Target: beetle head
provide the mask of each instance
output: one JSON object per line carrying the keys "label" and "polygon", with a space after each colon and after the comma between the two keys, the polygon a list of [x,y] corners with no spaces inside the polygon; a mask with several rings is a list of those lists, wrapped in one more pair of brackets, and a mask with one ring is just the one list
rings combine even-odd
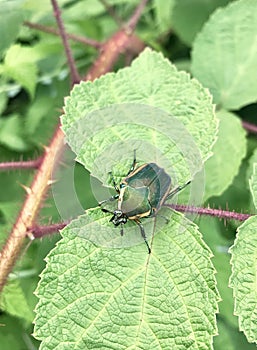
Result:
{"label": "beetle head", "polygon": [[124,224],[126,223],[128,219],[126,215],[127,214],[125,214],[120,210],[116,210],[113,212],[113,216],[110,220],[111,223],[112,221],[115,226],[119,226],[120,224]]}

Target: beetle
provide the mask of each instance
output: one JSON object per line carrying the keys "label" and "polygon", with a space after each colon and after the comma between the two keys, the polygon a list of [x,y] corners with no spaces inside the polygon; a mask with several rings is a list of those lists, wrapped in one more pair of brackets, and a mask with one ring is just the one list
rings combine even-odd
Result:
{"label": "beetle", "polygon": [[[170,198],[180,191],[190,183],[190,181],[183,186],[179,186],[171,190],[171,179],[164,169],[160,167],[155,163],[146,163],[136,168],[136,153],[134,150],[134,157],[132,165],[128,173],[118,186],[115,181],[111,171],[110,173],[115,191],[116,189],[117,194],[99,203],[102,211],[113,214],[110,220],[115,226],[121,225],[121,229],[120,233],[123,237],[123,226],[130,220],[134,221],[139,226],[141,235],[147,245],[148,253],[150,254],[151,250],[147,241],[145,231],[141,221],[142,218],[147,218],[156,216],[156,215],[166,200]],[[117,204],[117,210],[111,211],[101,206],[107,202],[115,200],[118,199]]]}

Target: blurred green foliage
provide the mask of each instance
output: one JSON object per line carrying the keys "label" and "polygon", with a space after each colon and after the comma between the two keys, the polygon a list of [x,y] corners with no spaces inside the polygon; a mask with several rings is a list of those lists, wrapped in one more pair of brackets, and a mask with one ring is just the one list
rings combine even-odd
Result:
{"label": "blurred green foliage", "polygon": [[[0,19],[0,145],[0,162],[31,159],[36,158],[43,153],[43,146],[47,145],[58,123],[65,96],[69,94],[69,74],[63,48],[59,37],[23,26],[24,20],[48,26],[56,26],[50,1],[18,0],[7,1],[1,0]],[[137,27],[136,34],[147,44],[160,51],[180,68],[190,71],[190,50],[198,33],[211,14],[217,7],[227,5],[228,0],[203,1],[197,0],[167,0],[164,7],[162,0],[151,0],[148,4]],[[14,350],[37,349],[39,344],[31,335],[32,331],[31,318],[36,302],[33,292],[38,282],[40,273],[45,265],[44,258],[55,245],[60,235],[55,235],[29,243],[10,277],[9,291],[5,295],[0,318],[0,350]],[[218,285],[223,301],[220,305],[220,314],[218,318],[219,335],[214,340],[214,350],[249,350],[256,347],[247,342],[244,335],[238,329],[237,319],[233,314],[232,292],[227,286],[231,268],[229,262],[228,248],[232,244],[238,223],[218,221],[212,218],[199,219],[205,241],[211,248],[214,254],[213,262],[217,270]],[[59,0],[67,32],[105,42],[117,29],[117,24],[106,11],[100,1],[92,0]],[[18,170],[16,171],[0,172],[0,242],[4,242],[16,218],[26,194],[20,185],[30,185],[33,175],[33,170]],[[256,136],[248,138],[247,155],[231,185],[218,197],[209,198],[205,204],[213,207],[246,212],[254,212],[248,184],[251,162],[250,158],[257,146]],[[74,168],[74,186],[82,208],[87,209],[97,204],[90,189],[90,178],[88,172],[79,164],[68,163]],[[96,49],[71,40],[71,47],[80,73],[84,75],[97,56]],[[39,223],[59,222],[60,216],[50,191],[42,208],[39,219]],[[139,1],[109,0],[115,12],[125,22]],[[251,121],[256,120],[257,104],[253,103],[234,112],[244,120]],[[14,312],[17,300],[20,304],[20,312]],[[126,61],[123,56],[118,65],[124,65]]]}

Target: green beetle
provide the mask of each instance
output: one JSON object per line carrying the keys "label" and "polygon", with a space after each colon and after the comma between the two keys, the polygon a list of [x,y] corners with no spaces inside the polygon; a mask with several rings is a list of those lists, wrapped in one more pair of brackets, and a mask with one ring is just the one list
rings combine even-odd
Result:
{"label": "green beetle", "polygon": [[121,182],[118,187],[111,173],[113,184],[117,194],[106,200],[99,203],[101,207],[104,203],[118,199],[117,204],[117,209],[113,211],[103,208],[101,208],[103,212],[113,213],[113,217],[109,220],[116,226],[121,225],[121,235],[123,235],[123,226],[128,220],[132,220],[139,226],[141,234],[147,246],[149,254],[152,252],[147,241],[144,228],[141,222],[141,218],[147,218],[155,216],[161,207],[168,198],[170,198],[183,189],[189,182],[182,186],[177,187],[171,191],[171,179],[164,169],[160,167],[155,163],[150,163],[144,164],[136,168],[136,157],[134,152],[134,158],[133,163],[126,177]]}

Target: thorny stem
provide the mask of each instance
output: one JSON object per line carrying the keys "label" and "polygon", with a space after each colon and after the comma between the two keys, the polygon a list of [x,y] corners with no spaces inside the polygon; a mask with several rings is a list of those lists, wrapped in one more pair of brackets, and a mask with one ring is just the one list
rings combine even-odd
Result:
{"label": "thorny stem", "polygon": [[[196,207],[189,206],[183,205],[179,205],[165,204],[165,206],[176,210],[180,212],[187,213],[195,213],[200,216],[202,215],[215,217],[223,219],[235,220],[240,221],[244,221],[255,214],[247,214],[227,211],[227,210],[216,209]],[[49,225],[39,226],[35,226],[30,229],[32,234],[34,238],[41,238],[47,235],[55,233],[60,230],[64,228],[69,222],[65,222],[63,223],[58,223]]]}
{"label": "thorny stem", "polygon": [[145,7],[148,1],[149,0],[142,0],[139,4],[134,13],[127,23],[127,25],[126,25],[129,30],[134,31],[135,28],[138,22]]}
{"label": "thorny stem", "polygon": [[[51,183],[51,177],[53,169],[56,164],[59,155],[63,148],[64,140],[64,136],[61,130],[58,126],[56,131],[49,146],[45,148],[45,152],[42,158],[42,161],[32,183],[31,187],[27,189],[27,197],[25,201],[10,235],[0,253],[0,292],[4,286],[9,274],[13,267],[24,245],[26,236],[32,233],[31,229],[33,226],[38,212],[42,204],[45,195]],[[112,42],[108,41],[111,52],[108,52],[108,58],[110,62],[114,62],[117,57],[117,51],[116,47],[120,45],[116,40],[119,36],[118,33],[112,37]],[[105,56],[106,52],[103,51],[99,59],[101,62],[102,67],[98,66],[99,70],[97,75],[94,77],[99,77],[102,71],[106,71],[105,65],[106,61]],[[134,38],[132,37],[124,43],[123,49],[129,48]],[[60,22],[62,23],[61,17],[58,15],[58,27]],[[140,44],[136,47],[140,52]],[[65,31],[62,31],[62,35],[66,36]],[[68,48],[68,41],[65,40],[66,44]],[[108,69],[110,69],[109,61],[108,63]],[[72,65],[69,65],[71,70]],[[60,27],[59,30],[61,34]],[[113,59],[111,54],[113,54]]]}
{"label": "thorny stem", "polygon": [[53,168],[56,161],[56,157],[63,147],[64,141],[63,133],[60,128],[58,128],[49,147],[45,149],[45,152],[40,166],[33,180],[31,187],[27,189],[27,197],[24,203],[16,222],[8,239],[4,246],[0,255],[0,292],[3,287],[10,271],[13,267],[23,247],[26,236],[30,233],[29,229],[33,224],[41,205],[41,203],[48,188],[51,183],[51,177]]}
{"label": "thorny stem", "polygon": [[[102,43],[92,39],[77,35],[68,33],[66,33],[67,38],[74,41],[79,42],[83,44],[91,46],[98,49],[99,48],[101,48],[102,44]],[[60,36],[60,32],[59,30],[52,27],[50,27],[35,23],[32,23],[28,21],[24,21],[23,24],[28,27],[34,29],[47,33],[52,34],[58,36]]]}
{"label": "thorny stem", "polygon": [[64,228],[68,223],[69,222],[65,222],[61,223],[57,223],[49,225],[39,226],[34,226],[30,229],[32,234],[34,238],[39,238],[44,237],[44,236],[49,234],[54,233]]}
{"label": "thorny stem", "polygon": [[40,165],[42,161],[42,157],[40,157],[34,160],[22,161],[4,162],[0,163],[0,171],[14,170],[21,169],[37,169]]}
{"label": "thorny stem", "polygon": [[61,12],[56,0],[51,0],[52,6],[54,10],[54,15],[56,18],[56,20],[62,40],[66,55],[71,75],[71,79],[72,85],[79,82],[81,80],[77,70],[76,68],[75,61],[74,61],[68,40],[65,30],[63,22],[61,18]]}
{"label": "thorny stem", "polygon": [[180,212],[189,213],[195,213],[199,215],[203,215],[215,217],[223,219],[235,220],[240,221],[244,221],[250,217],[254,215],[255,214],[250,214],[238,213],[233,211],[229,211],[220,209],[205,208],[182,205],[175,204],[177,205],[167,204],[165,204],[165,206],[175,209]]}
{"label": "thorny stem", "polygon": [[[95,62],[93,66],[89,71],[86,76],[83,80],[92,80],[92,81],[100,75],[104,74],[109,71],[120,54],[124,53],[126,49],[130,49],[130,51],[139,52],[143,50],[144,44],[134,35],[132,33],[134,30],[146,4],[148,0],[142,0],[125,26],[120,31],[116,33],[102,46],[100,55]],[[115,43],[115,45],[112,44]]]}

